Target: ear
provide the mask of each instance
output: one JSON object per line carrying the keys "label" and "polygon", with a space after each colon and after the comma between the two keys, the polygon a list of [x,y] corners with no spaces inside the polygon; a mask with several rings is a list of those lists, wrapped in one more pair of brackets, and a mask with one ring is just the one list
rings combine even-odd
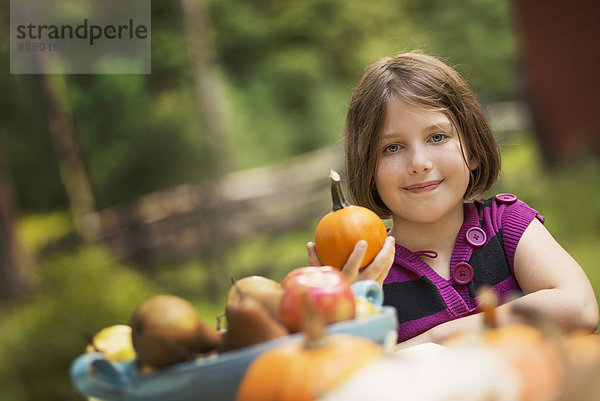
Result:
{"label": "ear", "polygon": [[468,167],[471,172],[479,167],[479,161],[473,158],[471,158],[468,163]]}

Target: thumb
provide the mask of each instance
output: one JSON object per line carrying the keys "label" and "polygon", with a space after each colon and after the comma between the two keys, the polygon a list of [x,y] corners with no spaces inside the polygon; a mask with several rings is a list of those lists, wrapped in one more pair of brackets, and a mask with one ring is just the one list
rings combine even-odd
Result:
{"label": "thumb", "polygon": [[323,265],[320,259],[317,254],[315,244],[312,242],[308,242],[306,245],[307,250],[308,254],[308,264],[311,266],[321,266]]}
{"label": "thumb", "polygon": [[347,279],[352,283],[354,282],[358,274],[359,269],[367,250],[367,242],[364,240],[359,240],[356,244],[352,252],[342,270]]}

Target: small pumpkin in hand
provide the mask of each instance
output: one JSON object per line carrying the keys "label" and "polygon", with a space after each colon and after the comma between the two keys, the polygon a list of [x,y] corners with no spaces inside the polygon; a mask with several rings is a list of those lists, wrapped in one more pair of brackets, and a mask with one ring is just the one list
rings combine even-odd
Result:
{"label": "small pumpkin in hand", "polygon": [[339,269],[343,267],[358,241],[363,240],[367,241],[367,249],[364,257],[360,265],[361,268],[367,266],[375,257],[382,247],[387,236],[387,232],[383,221],[371,210],[361,206],[351,205],[346,201],[341,186],[340,175],[332,169],[330,175],[333,210],[323,217],[317,225],[315,236],[315,246],[317,254],[323,264],[333,266]]}

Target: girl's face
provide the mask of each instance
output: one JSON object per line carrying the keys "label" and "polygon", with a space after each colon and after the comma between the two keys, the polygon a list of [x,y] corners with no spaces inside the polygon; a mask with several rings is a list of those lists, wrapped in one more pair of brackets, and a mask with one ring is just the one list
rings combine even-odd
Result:
{"label": "girl's face", "polygon": [[435,223],[462,207],[463,198],[469,182],[470,170],[476,168],[476,162],[467,167],[461,148],[459,134],[447,116],[442,112],[408,105],[401,101],[393,99],[388,102],[386,118],[379,147],[379,161],[375,176],[376,187],[380,197],[387,207],[392,211],[394,223],[398,224],[402,221],[416,223]]}

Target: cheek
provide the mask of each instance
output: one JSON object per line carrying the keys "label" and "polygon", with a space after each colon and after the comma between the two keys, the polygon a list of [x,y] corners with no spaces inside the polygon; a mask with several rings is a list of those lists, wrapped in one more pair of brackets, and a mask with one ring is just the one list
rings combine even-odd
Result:
{"label": "cheek", "polygon": [[378,165],[375,176],[375,182],[376,188],[379,193],[385,192],[386,188],[388,187],[393,176],[393,168],[391,164],[388,160],[383,160],[378,163]]}
{"label": "cheek", "polygon": [[469,171],[472,170],[471,165],[473,163],[466,164],[461,151],[460,145],[458,143],[446,149],[441,150],[438,155],[438,162],[445,166],[469,175]]}

